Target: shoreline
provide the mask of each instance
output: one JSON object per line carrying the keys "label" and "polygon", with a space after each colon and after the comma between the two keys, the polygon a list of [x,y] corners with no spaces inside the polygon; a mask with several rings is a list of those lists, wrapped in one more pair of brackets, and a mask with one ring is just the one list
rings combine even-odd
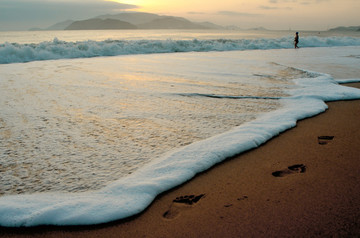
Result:
{"label": "shoreline", "polygon": [[[186,183],[158,196],[146,210],[137,216],[103,225],[64,227],[0,228],[0,237],[169,237],[272,237],[355,236],[360,235],[360,123],[360,100],[340,101],[326,103],[330,106],[326,112],[297,122],[297,126],[281,134],[259,147],[227,160],[200,174]],[[345,85],[360,88],[360,82]]]}

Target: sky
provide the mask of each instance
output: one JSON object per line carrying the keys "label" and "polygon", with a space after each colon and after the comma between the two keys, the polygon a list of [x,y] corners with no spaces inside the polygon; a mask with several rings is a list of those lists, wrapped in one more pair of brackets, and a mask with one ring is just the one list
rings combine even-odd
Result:
{"label": "sky", "polygon": [[13,30],[27,30],[34,27],[45,28],[62,21],[69,20],[82,20],[105,14],[114,14],[124,11],[136,11],[184,17],[190,20],[199,22],[208,21],[224,26],[229,25],[237,26],[245,29],[257,27],[263,27],[275,30],[286,29],[299,30],[325,30],[339,26],[360,26],[360,20],[359,12],[360,6],[360,0],[0,0],[0,31]]}

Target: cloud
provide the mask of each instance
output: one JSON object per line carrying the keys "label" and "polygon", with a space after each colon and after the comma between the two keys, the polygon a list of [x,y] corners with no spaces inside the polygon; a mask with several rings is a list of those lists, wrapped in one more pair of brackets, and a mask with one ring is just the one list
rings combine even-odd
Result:
{"label": "cloud", "polygon": [[267,10],[275,10],[280,8],[277,7],[263,6],[262,6],[259,6],[260,9]]}
{"label": "cloud", "polygon": [[203,15],[207,13],[203,12],[198,12],[190,11],[192,12],[187,12],[187,14],[194,15]]}
{"label": "cloud", "polygon": [[216,16],[234,17],[252,17],[261,15],[259,14],[254,14],[242,12],[232,11],[227,11],[223,10],[225,11],[209,12],[199,12],[193,11],[187,12],[187,14],[192,15],[206,15],[211,16],[218,15]]}
{"label": "cloud", "polygon": [[46,27],[51,25],[59,21],[67,20],[68,19],[79,20],[88,18],[103,14],[114,13],[123,10],[136,9],[137,5],[125,4],[100,0],[77,0],[73,1],[57,0],[50,1],[48,0],[37,0],[33,1],[23,0],[0,0],[0,19],[1,23],[0,30],[10,30],[8,28],[17,28],[23,30],[33,26]]}
{"label": "cloud", "polygon": [[300,4],[305,5],[310,5],[316,3],[328,2],[332,0],[307,0],[309,1],[304,1],[300,2]]}
{"label": "cloud", "polygon": [[333,0],[268,0],[269,4],[271,4],[271,6],[267,5],[261,5],[257,8],[264,10],[275,10],[284,9],[289,10],[293,9],[294,6],[299,5],[309,5],[316,4],[324,2],[329,2]]}
{"label": "cloud", "polygon": [[325,2],[329,2],[333,0],[309,0],[305,1],[293,0],[269,0],[269,3],[273,4],[290,3],[296,3],[303,4],[305,2],[308,4],[318,3]]}
{"label": "cloud", "polygon": [[258,7],[259,9],[266,10],[278,10],[283,9],[287,10],[291,10],[294,8],[288,7],[278,7],[266,6],[262,5]]}
{"label": "cloud", "polygon": [[241,12],[231,11],[219,11],[218,10],[217,15],[232,16],[259,16],[259,14],[254,14]]}

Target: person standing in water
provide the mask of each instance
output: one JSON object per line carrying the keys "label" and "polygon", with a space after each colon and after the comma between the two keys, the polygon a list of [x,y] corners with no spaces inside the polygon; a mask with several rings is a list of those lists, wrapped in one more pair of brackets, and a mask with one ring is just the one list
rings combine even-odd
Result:
{"label": "person standing in water", "polygon": [[299,35],[298,32],[296,32],[294,40],[294,46],[295,50],[296,48],[300,48],[298,46],[299,39]]}

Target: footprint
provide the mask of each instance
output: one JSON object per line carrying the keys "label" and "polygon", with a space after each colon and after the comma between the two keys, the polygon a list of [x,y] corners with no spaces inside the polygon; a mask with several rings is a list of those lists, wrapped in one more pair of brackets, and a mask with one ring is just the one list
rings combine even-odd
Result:
{"label": "footprint", "polygon": [[168,219],[172,219],[178,216],[182,210],[186,210],[192,207],[192,205],[196,203],[202,198],[206,195],[205,194],[201,194],[199,195],[188,195],[177,197],[177,198],[173,200],[173,202],[170,206],[170,207],[163,215],[164,218]]}
{"label": "footprint", "polygon": [[188,205],[192,205],[192,204],[197,202],[205,195],[203,194],[197,196],[193,195],[188,195],[177,197],[177,198],[173,200],[173,202],[178,203],[184,203]]}
{"label": "footprint", "polygon": [[320,145],[324,145],[328,144],[328,142],[334,139],[334,136],[318,136],[318,142]]}
{"label": "footprint", "polygon": [[289,166],[287,169],[273,172],[272,175],[275,177],[283,177],[287,175],[298,173],[305,173],[306,171],[306,166],[302,164],[297,164],[295,165]]}

